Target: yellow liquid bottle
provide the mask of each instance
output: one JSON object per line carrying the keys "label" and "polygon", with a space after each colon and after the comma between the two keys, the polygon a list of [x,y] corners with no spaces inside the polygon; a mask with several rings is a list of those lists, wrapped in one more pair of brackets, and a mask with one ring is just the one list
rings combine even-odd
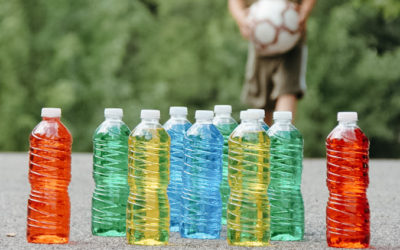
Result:
{"label": "yellow liquid bottle", "polygon": [[130,188],[130,192],[127,204],[127,243],[138,245],[167,245],[169,238],[169,226],[170,222],[167,189],[169,182],[169,165],[170,137],[158,122],[160,115],[159,110],[142,110],[141,116],[142,121],[132,132],[129,138],[129,160],[128,181]]}
{"label": "yellow liquid bottle", "polygon": [[230,189],[230,194],[227,209],[227,240],[230,245],[239,246],[265,246],[269,245],[270,237],[270,210],[267,193],[269,183],[270,175],[269,155],[270,141],[267,134],[255,117],[258,117],[254,112],[248,111],[242,111],[241,115],[242,123],[234,130],[229,139],[229,145],[228,178]]}

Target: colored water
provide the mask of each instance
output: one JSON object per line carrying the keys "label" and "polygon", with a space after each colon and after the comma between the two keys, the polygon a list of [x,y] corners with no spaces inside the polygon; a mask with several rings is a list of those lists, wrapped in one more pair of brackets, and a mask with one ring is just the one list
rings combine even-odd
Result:
{"label": "colored water", "polygon": [[129,192],[129,188],[127,180],[128,170],[128,139],[130,132],[129,128],[119,119],[107,119],[96,130],[93,137],[93,177],[96,184],[92,199],[92,231],[93,235],[106,236],[126,236],[126,204]]}
{"label": "colored water", "polygon": [[221,133],[224,138],[223,155],[222,178],[221,186],[220,188],[222,203],[222,224],[226,224],[226,217],[227,217],[226,213],[227,201],[229,197],[228,171],[228,140],[230,135],[237,126],[237,122],[231,117],[227,118],[221,118],[217,116],[214,119],[213,123],[218,129]]}
{"label": "colored water", "polygon": [[187,132],[185,139],[185,163],[183,175],[182,208],[182,222],[180,230],[181,236],[185,238],[210,239],[216,239],[220,237],[221,225],[221,211],[222,205],[220,191],[220,185],[222,177],[222,158],[223,138],[221,134],[211,121],[207,124],[196,122]]}
{"label": "colored water", "polygon": [[370,235],[370,211],[366,193],[369,182],[368,172],[369,168],[368,164],[369,158],[369,142],[367,138],[361,130],[355,123],[344,123],[338,125],[330,134],[326,140],[327,154],[327,184],[329,191],[329,198],[326,211],[327,215],[326,219],[327,227],[327,242],[330,247],[351,248],[365,248],[369,247]]}
{"label": "colored water", "polygon": [[260,121],[262,128],[266,131],[270,130],[269,129],[269,126],[267,125],[263,119],[260,120]]}
{"label": "colored water", "polygon": [[228,177],[230,188],[230,193],[227,210],[227,240],[230,245],[243,246],[264,246],[269,245],[270,235],[270,211],[267,192],[269,181],[269,151],[270,141],[268,136],[257,121],[252,124],[246,124],[242,123],[231,135],[229,141],[229,170]]}
{"label": "colored water", "polygon": [[191,123],[185,119],[172,119],[168,120],[164,126],[164,128],[170,136],[171,140],[170,163],[170,182],[168,186],[167,192],[170,206],[170,231],[174,232],[178,232],[181,219],[181,192],[183,187],[182,180],[182,174],[184,163],[184,135],[191,125]]}
{"label": "colored water", "polygon": [[302,240],[304,235],[304,206],[301,191],[301,182],[303,151],[303,138],[297,129],[287,121],[286,124],[278,121],[269,129],[268,133],[271,142],[270,157],[270,169],[271,173],[270,184],[268,189],[268,193],[271,209],[271,240],[289,241]]}
{"label": "colored water", "polygon": [[27,231],[27,241],[33,243],[59,244],[68,243],[69,239],[70,219],[70,201],[68,193],[68,188],[71,177],[71,151],[72,139],[71,135],[67,129],[61,122],[59,118],[45,118],[34,129],[31,134],[30,139],[29,179],[31,186],[31,191],[28,202]]}
{"label": "colored water", "polygon": [[132,132],[129,138],[129,164],[128,181],[130,188],[130,192],[127,205],[127,240],[128,244],[146,245],[164,245],[168,244],[169,236],[169,207],[167,193],[167,189],[169,182],[169,161],[170,139],[168,134],[161,126],[158,122],[141,122]]}

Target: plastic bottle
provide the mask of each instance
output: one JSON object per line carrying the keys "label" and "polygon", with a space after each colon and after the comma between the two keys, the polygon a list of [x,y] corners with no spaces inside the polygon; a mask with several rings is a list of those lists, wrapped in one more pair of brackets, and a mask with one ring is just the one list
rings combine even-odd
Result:
{"label": "plastic bottle", "polygon": [[282,111],[273,113],[274,123],[268,131],[271,143],[270,152],[270,184],[268,189],[268,193],[271,209],[271,240],[288,241],[293,241],[302,240],[304,235],[304,206],[301,191],[302,159],[303,161],[303,138],[299,131],[291,124],[292,116],[291,112]]}
{"label": "plastic bottle", "polygon": [[252,246],[265,246],[269,245],[270,235],[270,209],[268,199],[267,191],[269,183],[269,153],[270,141],[268,135],[259,122],[257,112],[253,111],[242,111],[240,114],[241,122],[239,126],[234,130],[229,139],[229,170],[228,177],[230,189],[230,193],[227,210],[227,240],[230,245],[251,247]]}
{"label": "plastic bottle", "polygon": [[338,112],[338,118],[339,124],[329,135],[326,140],[327,158],[327,184],[329,192],[329,198],[326,211],[327,215],[326,219],[327,229],[326,233],[328,246],[332,247],[347,248],[368,248],[370,239],[370,211],[366,193],[369,182],[368,170],[369,152],[369,142],[366,136],[357,125],[357,112]]}
{"label": "plastic bottle", "polygon": [[229,195],[229,186],[227,178],[228,174],[228,140],[230,135],[237,126],[237,122],[231,117],[232,109],[231,105],[215,105],[214,110],[215,116],[213,120],[213,124],[218,128],[224,138],[223,156],[222,177],[222,181],[220,189],[222,202],[222,224],[226,224],[226,210],[227,202]]}
{"label": "plastic bottle", "polygon": [[187,119],[187,115],[188,111],[186,107],[170,107],[170,115],[171,117],[163,126],[170,136],[171,140],[170,163],[170,181],[167,192],[170,206],[170,231],[175,232],[179,232],[179,227],[181,220],[181,192],[183,187],[182,180],[182,175],[184,163],[184,138],[186,131],[190,128],[191,124]]}
{"label": "plastic bottle", "polygon": [[61,109],[57,108],[43,108],[41,114],[43,119],[33,130],[30,137],[30,142],[29,179],[31,186],[31,191],[28,202],[27,231],[27,241],[31,243],[58,244],[63,244],[68,243],[69,239],[70,225],[70,201],[68,192],[68,188],[71,177],[71,155],[72,137],[69,131],[60,121],[61,113]]}
{"label": "plastic bottle", "polygon": [[95,188],[92,198],[92,234],[100,236],[126,236],[126,203],[129,192],[129,188],[127,180],[128,170],[128,141],[130,130],[126,124],[122,121],[123,113],[122,109],[107,108],[104,112],[105,120],[96,130],[93,136],[93,176],[95,183]]}
{"label": "plastic bottle", "polygon": [[221,213],[222,205],[220,191],[220,185],[222,177],[222,160],[223,138],[221,134],[216,127],[212,124],[213,112],[209,111],[198,110],[195,115],[196,121],[193,125],[187,132],[185,138],[185,163],[183,175],[183,181],[184,185],[182,193],[182,223],[180,229],[181,236],[185,238],[210,239],[217,239],[220,237],[221,225]]}
{"label": "plastic bottle", "polygon": [[169,182],[169,162],[170,138],[168,134],[159,123],[160,114],[160,110],[141,110],[141,122],[132,132],[129,138],[129,154],[128,181],[130,188],[130,192],[127,205],[127,244],[146,245],[167,245],[169,238],[169,207],[167,193],[167,189]]}
{"label": "plastic bottle", "polygon": [[258,119],[261,125],[265,131],[268,131],[269,127],[265,122],[264,120],[265,116],[265,110],[263,109],[248,109],[248,111],[252,111],[257,112]]}

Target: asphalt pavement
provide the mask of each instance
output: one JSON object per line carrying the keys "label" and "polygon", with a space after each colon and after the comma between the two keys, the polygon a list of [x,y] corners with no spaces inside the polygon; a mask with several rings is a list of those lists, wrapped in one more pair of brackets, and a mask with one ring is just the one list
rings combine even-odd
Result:
{"label": "asphalt pavement", "polygon": [[[71,208],[71,222],[70,243],[66,245],[50,245],[28,244],[26,240],[26,226],[27,200],[30,188],[28,180],[28,153],[0,153],[0,249],[133,249],[137,248],[148,249],[158,249],[162,247],[142,247],[127,245],[124,237],[110,238],[92,236],[90,228],[91,200],[94,184],[92,177],[92,161],[91,154],[74,153],[72,157],[72,180],[70,186]],[[370,160],[370,184],[368,192],[371,214],[371,249],[400,249],[400,160]],[[327,249],[325,233],[325,210],[328,194],[326,186],[326,164],[325,159],[304,159],[302,186],[305,208],[305,239],[300,242],[272,242],[271,246],[265,249]],[[181,239],[178,233],[171,233],[169,245],[164,248],[183,249],[246,249],[242,247],[232,247],[227,244],[226,237],[226,229],[223,230],[221,240],[201,240]]]}

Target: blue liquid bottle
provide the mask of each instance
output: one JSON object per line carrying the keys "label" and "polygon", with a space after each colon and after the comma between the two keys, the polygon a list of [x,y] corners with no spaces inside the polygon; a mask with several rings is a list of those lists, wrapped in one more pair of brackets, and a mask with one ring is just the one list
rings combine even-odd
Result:
{"label": "blue liquid bottle", "polygon": [[186,131],[190,128],[191,124],[187,119],[187,114],[188,112],[186,107],[170,107],[170,118],[163,126],[170,136],[171,140],[170,159],[170,182],[168,186],[167,192],[170,206],[170,232],[178,232],[181,219],[181,192],[183,187],[182,180],[182,175],[184,164],[184,138]]}
{"label": "blue liquid bottle", "polygon": [[273,126],[269,129],[268,133],[271,142],[270,159],[270,164],[271,178],[268,190],[268,194],[271,206],[271,240],[290,241],[302,240],[304,235],[304,208],[301,190],[302,160],[303,160],[303,139],[301,133],[291,124],[292,116],[292,112],[274,112],[273,116],[274,122]]}
{"label": "blue liquid bottle", "polygon": [[220,237],[221,225],[221,215],[222,205],[220,191],[220,185],[222,177],[222,159],[223,137],[216,127],[212,124],[213,115],[212,111],[197,110],[195,115],[196,121],[194,125],[187,131],[185,138],[185,163],[183,175],[182,208],[182,221],[180,229],[181,236],[185,238],[208,239],[217,239]]}
{"label": "blue liquid bottle", "polygon": [[215,105],[214,109],[215,115],[214,120],[213,118],[213,123],[218,129],[221,133],[224,138],[223,157],[222,177],[222,181],[220,189],[222,202],[222,224],[226,224],[226,219],[227,215],[226,213],[227,205],[227,201],[229,197],[228,171],[228,141],[229,137],[233,131],[239,124],[231,117],[232,109],[231,105]]}
{"label": "blue liquid bottle", "polygon": [[260,118],[258,119],[262,127],[265,131],[268,131],[269,127],[265,122],[264,120],[265,116],[265,110],[263,109],[248,109],[248,111],[256,112],[258,117]]}

